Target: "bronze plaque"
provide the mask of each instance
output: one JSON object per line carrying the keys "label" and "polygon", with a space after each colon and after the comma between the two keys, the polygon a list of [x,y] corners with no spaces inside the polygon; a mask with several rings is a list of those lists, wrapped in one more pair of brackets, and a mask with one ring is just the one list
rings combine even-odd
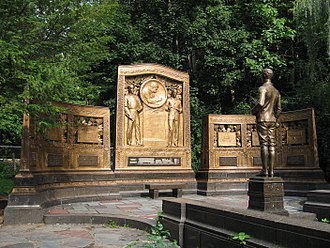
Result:
{"label": "bronze plaque", "polygon": [[78,140],[77,138],[78,143],[97,143],[99,142],[98,138],[98,133],[99,131],[97,126],[79,126],[78,129]]}
{"label": "bronze plaque", "polygon": [[62,154],[56,154],[48,153],[47,156],[47,166],[50,167],[62,167],[64,164],[64,155]]}
{"label": "bronze plaque", "polygon": [[304,128],[299,128],[301,129],[289,129],[287,132],[287,141],[289,145],[297,145],[306,144],[306,132]]}
{"label": "bronze plaque", "polygon": [[176,166],[186,170],[192,171],[191,162],[190,108],[189,93],[189,74],[156,64],[142,64],[138,65],[125,65],[119,66],[118,71],[117,97],[115,159],[116,170],[135,167],[134,170],[146,170],[149,165],[151,170],[163,170],[165,166]]}
{"label": "bronze plaque", "polygon": [[255,131],[253,131],[252,134],[252,146],[260,146],[259,137],[257,132]]}
{"label": "bronze plaque", "polygon": [[62,141],[62,136],[64,133],[64,129],[62,128],[55,128],[51,129],[48,133],[48,137],[47,138],[52,141],[58,141],[58,142]]}
{"label": "bronze plaque", "polygon": [[218,146],[227,147],[237,146],[236,145],[236,133],[234,132],[218,132]]}
{"label": "bronze plaque", "polygon": [[237,166],[237,157],[221,157],[219,158],[220,166]]}
{"label": "bronze plaque", "polygon": [[179,157],[128,157],[128,165],[131,166],[180,166],[181,164],[181,158]]}
{"label": "bronze plaque", "polygon": [[297,155],[293,156],[287,156],[287,165],[290,166],[304,166],[305,164],[305,159],[304,155]]}
{"label": "bronze plaque", "polygon": [[96,155],[79,155],[78,158],[78,165],[81,166],[98,166],[98,156]]}
{"label": "bronze plaque", "polygon": [[261,157],[253,157],[253,166],[262,166],[262,162]]}

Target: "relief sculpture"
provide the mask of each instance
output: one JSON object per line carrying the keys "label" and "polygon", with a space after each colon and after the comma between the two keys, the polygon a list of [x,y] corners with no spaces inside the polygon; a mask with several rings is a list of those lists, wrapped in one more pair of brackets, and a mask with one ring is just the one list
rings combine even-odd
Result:
{"label": "relief sculpture", "polygon": [[178,92],[174,89],[169,89],[168,93],[169,97],[168,97],[165,110],[168,112],[168,146],[178,146],[179,128],[179,121],[180,115],[182,112],[181,95],[176,93]]}
{"label": "relief sculpture", "polygon": [[221,125],[215,125],[214,146],[223,147],[241,147],[241,126],[239,125],[232,125],[225,124]]}
{"label": "relief sculpture", "polygon": [[124,110],[126,118],[126,145],[131,146],[145,146],[176,147],[180,145],[180,120],[183,111],[182,102],[182,87],[179,83],[171,81],[166,78],[154,75],[150,75],[146,76],[142,76],[132,77],[127,79],[125,88],[126,90],[125,97]]}
{"label": "relief sculpture", "polygon": [[189,76],[187,73],[178,71],[161,65],[153,64],[142,64],[138,65],[125,65],[119,66],[118,71],[116,135],[116,151],[115,159],[116,168],[120,170],[145,170],[164,167],[168,167],[189,168],[191,171],[190,162],[191,151],[190,148],[190,117],[189,113],[190,109],[189,98]]}
{"label": "relief sculpture", "polygon": [[[131,85],[127,87],[127,93],[125,96],[125,103],[124,107],[125,115],[127,118],[127,131],[126,135],[128,145],[133,145],[133,144],[141,146],[142,144],[141,132],[140,125],[140,113],[143,109],[142,104],[138,95],[139,90],[138,87],[134,86],[135,85]],[[134,133],[134,138],[133,136]]]}
{"label": "relief sculpture", "polygon": [[142,101],[148,106],[152,108],[157,108],[162,106],[166,101],[166,89],[158,80],[152,79],[144,82],[141,86],[140,93]]}

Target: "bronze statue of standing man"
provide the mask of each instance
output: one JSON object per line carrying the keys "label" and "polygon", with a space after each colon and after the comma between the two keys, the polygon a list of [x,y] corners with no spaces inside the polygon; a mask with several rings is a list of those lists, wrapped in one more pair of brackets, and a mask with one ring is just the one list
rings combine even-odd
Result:
{"label": "bronze statue of standing man", "polygon": [[273,172],[275,161],[276,134],[276,128],[279,126],[278,121],[281,111],[281,97],[277,89],[272,85],[271,79],[273,75],[273,71],[267,68],[263,70],[263,85],[259,89],[259,100],[257,104],[253,107],[252,112],[256,116],[257,128],[261,149],[261,156],[263,168],[260,176],[266,176],[273,177],[275,172]]}

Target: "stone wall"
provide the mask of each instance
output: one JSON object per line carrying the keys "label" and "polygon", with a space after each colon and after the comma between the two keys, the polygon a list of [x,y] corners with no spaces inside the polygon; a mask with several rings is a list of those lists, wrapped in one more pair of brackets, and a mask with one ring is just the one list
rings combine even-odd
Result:
{"label": "stone wall", "polygon": [[323,223],[283,216],[257,211],[230,208],[222,206],[217,206],[197,201],[186,199],[175,199],[173,200],[163,200],[163,218],[162,222],[172,235],[172,239],[176,239],[179,243],[181,247],[195,248],[200,247],[206,248],[211,247],[241,247],[237,241],[230,240],[232,236],[236,235],[240,232],[244,232],[251,236],[246,247],[257,247],[261,248],[282,247],[295,248],[308,247],[319,248],[330,247],[330,225]]}

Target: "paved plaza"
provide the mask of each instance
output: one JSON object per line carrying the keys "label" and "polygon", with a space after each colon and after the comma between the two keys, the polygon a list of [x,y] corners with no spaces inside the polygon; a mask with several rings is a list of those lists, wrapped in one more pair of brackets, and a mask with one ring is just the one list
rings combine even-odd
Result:
{"label": "paved plaza", "polygon": [[[4,225],[0,226],[0,248],[57,248],[61,247],[66,248],[82,247],[87,248],[118,248],[133,244],[137,247],[144,242],[148,242],[148,233],[143,230],[136,229],[126,225],[122,227],[118,226],[115,222],[101,225],[93,224],[39,224],[17,225]],[[92,202],[84,202],[59,205],[45,210],[45,214],[51,217],[60,216],[64,217],[88,215],[97,216],[114,216],[140,219],[141,221],[153,223],[159,212],[161,212],[162,199],[169,199],[171,198],[162,197],[158,199],[152,199],[148,197],[128,197],[118,200],[111,200]],[[183,195],[183,197],[200,201],[207,202],[211,205],[226,206],[246,209],[248,204],[248,195],[218,196]],[[293,217],[298,217],[302,210],[302,203],[307,199],[303,197],[284,197],[285,208]]]}

